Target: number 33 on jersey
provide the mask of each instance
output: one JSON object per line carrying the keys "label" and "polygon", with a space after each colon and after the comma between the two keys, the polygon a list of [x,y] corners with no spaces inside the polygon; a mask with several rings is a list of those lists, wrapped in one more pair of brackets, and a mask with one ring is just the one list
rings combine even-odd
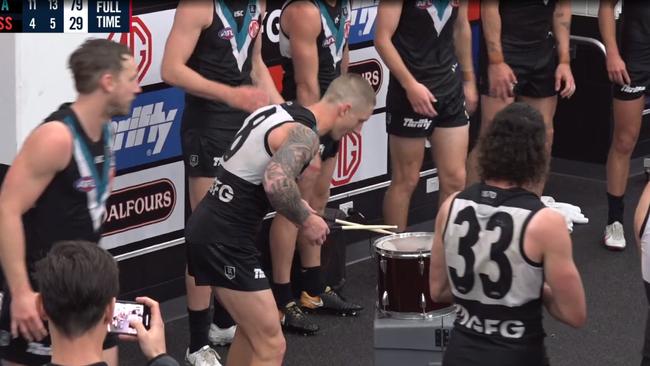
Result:
{"label": "number 33 on jersey", "polygon": [[[523,239],[527,224],[536,212],[544,207],[537,196],[523,189],[502,189],[479,184],[459,194],[452,203],[444,236],[445,255],[449,278],[455,300],[466,312],[469,320],[476,316],[475,324],[486,324],[490,322],[514,321],[525,328],[539,316],[539,304],[544,280],[542,264],[534,262],[527,257],[523,249]],[[484,334],[486,329],[468,324],[462,324]],[[523,332],[517,332],[515,336],[523,336]]]}

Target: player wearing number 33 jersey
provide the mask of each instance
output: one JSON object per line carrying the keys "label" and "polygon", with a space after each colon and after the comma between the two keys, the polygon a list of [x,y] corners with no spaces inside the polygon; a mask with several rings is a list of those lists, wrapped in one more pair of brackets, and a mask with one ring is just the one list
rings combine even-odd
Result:
{"label": "player wearing number 33 jersey", "polygon": [[515,103],[497,114],[492,125],[480,143],[481,157],[479,162],[482,181],[451,197],[442,205],[436,220],[436,231],[432,252],[430,285],[432,297],[437,301],[453,300],[457,307],[457,317],[443,361],[444,366],[466,365],[491,366],[547,365],[542,320],[542,305],[546,306],[551,314],[560,320],[573,326],[581,326],[585,319],[585,299],[579,275],[571,257],[571,241],[561,215],[544,206],[538,196],[526,189],[543,179],[548,167],[548,159],[545,153],[545,131],[543,119],[538,111],[522,103]]}

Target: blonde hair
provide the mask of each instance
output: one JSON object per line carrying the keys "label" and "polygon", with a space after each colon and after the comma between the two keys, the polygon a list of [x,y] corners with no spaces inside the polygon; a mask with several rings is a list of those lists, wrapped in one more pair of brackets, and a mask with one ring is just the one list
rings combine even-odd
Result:
{"label": "blonde hair", "polygon": [[376,98],[374,90],[366,79],[357,74],[351,73],[346,73],[336,78],[329,86],[323,97],[324,100],[330,103],[350,103],[353,109],[358,111],[367,108],[374,108],[376,102]]}

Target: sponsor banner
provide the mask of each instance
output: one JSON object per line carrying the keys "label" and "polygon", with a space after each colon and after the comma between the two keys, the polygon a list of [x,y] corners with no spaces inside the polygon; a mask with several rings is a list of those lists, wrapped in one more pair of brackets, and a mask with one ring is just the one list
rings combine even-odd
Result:
{"label": "sponsor banner", "polygon": [[106,38],[125,44],[132,50],[138,69],[138,78],[141,86],[156,84],[162,82],[160,70],[166,41],[172,27],[175,9],[132,16],[131,21],[131,31],[128,33],[113,33],[105,34]]}
{"label": "sponsor banner", "polygon": [[110,249],[183,229],[184,223],[185,196],[184,169],[182,161],[173,163],[116,177],[112,193],[107,202],[107,213],[104,225],[104,233],[101,243],[103,248]]}
{"label": "sponsor banner", "polygon": [[180,126],[184,103],[184,94],[182,90],[177,88],[168,88],[166,89],[140,94],[133,103],[130,116],[113,118],[111,123],[114,133],[113,147],[116,157],[116,165],[118,170],[151,163],[165,159],[180,156],[182,152],[180,141]]}
{"label": "sponsor banner", "polygon": [[351,25],[349,37],[349,44],[351,45],[374,40],[374,34],[376,21],[378,0],[353,0],[351,3]]}
{"label": "sponsor banner", "polygon": [[383,108],[385,105],[387,90],[389,75],[389,71],[386,65],[385,65],[374,47],[368,47],[350,51],[350,57],[349,72],[357,73],[367,79],[377,94],[375,109]]}
{"label": "sponsor banner", "polygon": [[383,175],[387,173],[387,155],[388,151],[387,142],[387,135],[385,129],[385,113],[374,114],[364,125],[361,134],[351,133],[345,136],[341,142],[337,161],[332,180],[332,187],[338,187],[350,183],[356,182]]}

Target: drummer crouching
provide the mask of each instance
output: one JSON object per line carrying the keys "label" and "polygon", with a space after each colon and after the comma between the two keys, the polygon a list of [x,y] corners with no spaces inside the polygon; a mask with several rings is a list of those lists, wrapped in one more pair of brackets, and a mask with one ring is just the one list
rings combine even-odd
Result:
{"label": "drummer crouching", "polygon": [[534,108],[522,103],[514,103],[497,114],[492,125],[479,142],[481,182],[449,197],[442,205],[436,218],[434,239],[430,264],[430,292],[434,301],[441,302],[452,301],[457,305],[457,316],[443,360],[445,366],[465,365],[488,366],[548,365],[544,344],[544,332],[542,324],[542,304],[558,320],[577,328],[582,326],[586,319],[586,307],[583,286],[572,256],[572,244],[563,216],[544,205],[529,189],[546,177],[549,162],[545,150],[545,129],[542,116]]}

